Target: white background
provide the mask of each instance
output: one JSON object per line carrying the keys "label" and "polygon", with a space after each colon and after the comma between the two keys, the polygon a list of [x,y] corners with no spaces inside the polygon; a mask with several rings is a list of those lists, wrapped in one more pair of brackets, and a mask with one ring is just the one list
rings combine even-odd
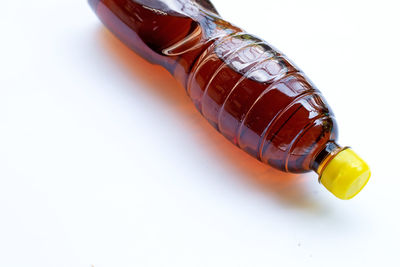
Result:
{"label": "white background", "polygon": [[285,53],[302,68],[321,90],[334,110],[340,126],[340,144],[352,146],[370,165],[374,176],[361,194],[351,201],[339,201],[319,185],[315,174],[297,175],[282,174],[258,162],[226,141],[199,115],[181,87],[165,70],[149,64],[130,51],[104,29],[85,1],[71,0],[1,1],[0,17],[0,267],[50,267],[183,266],[230,266],[399,266],[400,216],[399,136],[398,132],[400,85],[399,67],[400,51],[398,1],[339,0],[333,1],[309,0],[247,1],[213,0],[223,17],[265,39]]}

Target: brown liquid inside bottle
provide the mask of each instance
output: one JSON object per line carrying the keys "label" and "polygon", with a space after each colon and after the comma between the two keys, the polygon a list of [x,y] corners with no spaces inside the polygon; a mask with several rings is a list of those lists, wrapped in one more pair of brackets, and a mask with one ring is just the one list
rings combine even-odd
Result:
{"label": "brown liquid inside bottle", "polygon": [[137,53],[149,61],[163,66],[184,86],[195,105],[207,120],[229,140],[256,158],[280,170],[292,172],[305,172],[311,170],[317,170],[319,166],[329,155],[338,150],[335,140],[337,136],[337,126],[332,112],[320,93],[304,74],[282,54],[265,42],[221,19],[211,4],[206,0],[166,0],[162,1],[136,0],[88,0],[91,6],[101,20],[116,36]]}

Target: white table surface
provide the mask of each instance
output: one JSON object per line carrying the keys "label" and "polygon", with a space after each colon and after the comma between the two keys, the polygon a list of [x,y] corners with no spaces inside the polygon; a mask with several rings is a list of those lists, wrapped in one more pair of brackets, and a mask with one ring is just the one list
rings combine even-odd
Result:
{"label": "white table surface", "polygon": [[299,65],[322,91],[335,112],[340,128],[340,144],[352,146],[371,166],[373,177],[361,194],[351,201],[340,201],[319,185],[315,174],[291,175],[281,173],[261,164],[229,143],[202,118],[177,82],[162,68],[151,65],[129,50],[104,29],[85,1],[72,0],[2,1],[0,14],[0,266],[9,267],[79,267],[149,266],[154,267],[235,266],[399,266],[400,218],[399,129],[400,63],[400,21],[398,1],[391,0],[371,1],[352,0],[320,1],[316,0],[244,1],[214,0],[216,7],[225,18],[262,37],[285,53]]}

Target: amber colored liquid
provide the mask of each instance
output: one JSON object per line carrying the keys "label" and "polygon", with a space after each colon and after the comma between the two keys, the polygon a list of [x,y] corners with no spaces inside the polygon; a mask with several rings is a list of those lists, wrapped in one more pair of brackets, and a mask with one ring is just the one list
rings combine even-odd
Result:
{"label": "amber colored liquid", "polygon": [[302,72],[283,55],[265,42],[249,34],[221,19],[217,13],[211,9],[208,0],[198,0],[194,3],[187,0],[158,0],[154,1],[144,0],[89,0],[90,4],[98,16],[109,29],[129,47],[151,62],[162,65],[182,83],[197,108],[209,122],[229,140],[256,158],[280,170],[294,172],[303,172],[316,169],[323,158],[333,148],[337,133],[337,126],[332,112],[321,94]]}

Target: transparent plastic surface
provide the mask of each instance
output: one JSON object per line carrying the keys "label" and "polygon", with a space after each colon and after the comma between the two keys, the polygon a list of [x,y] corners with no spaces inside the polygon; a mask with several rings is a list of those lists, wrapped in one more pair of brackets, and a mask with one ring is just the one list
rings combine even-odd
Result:
{"label": "transparent plastic surface", "polygon": [[332,112],[320,92],[303,73],[283,54],[264,41],[223,20],[209,1],[169,0],[158,1],[140,0],[89,0],[90,5],[105,25],[121,40],[133,50],[152,63],[162,65],[186,88],[188,94],[197,108],[210,123],[229,140],[256,158],[280,170],[292,172],[304,172],[317,169],[320,164],[333,150],[337,136],[337,126]]}

